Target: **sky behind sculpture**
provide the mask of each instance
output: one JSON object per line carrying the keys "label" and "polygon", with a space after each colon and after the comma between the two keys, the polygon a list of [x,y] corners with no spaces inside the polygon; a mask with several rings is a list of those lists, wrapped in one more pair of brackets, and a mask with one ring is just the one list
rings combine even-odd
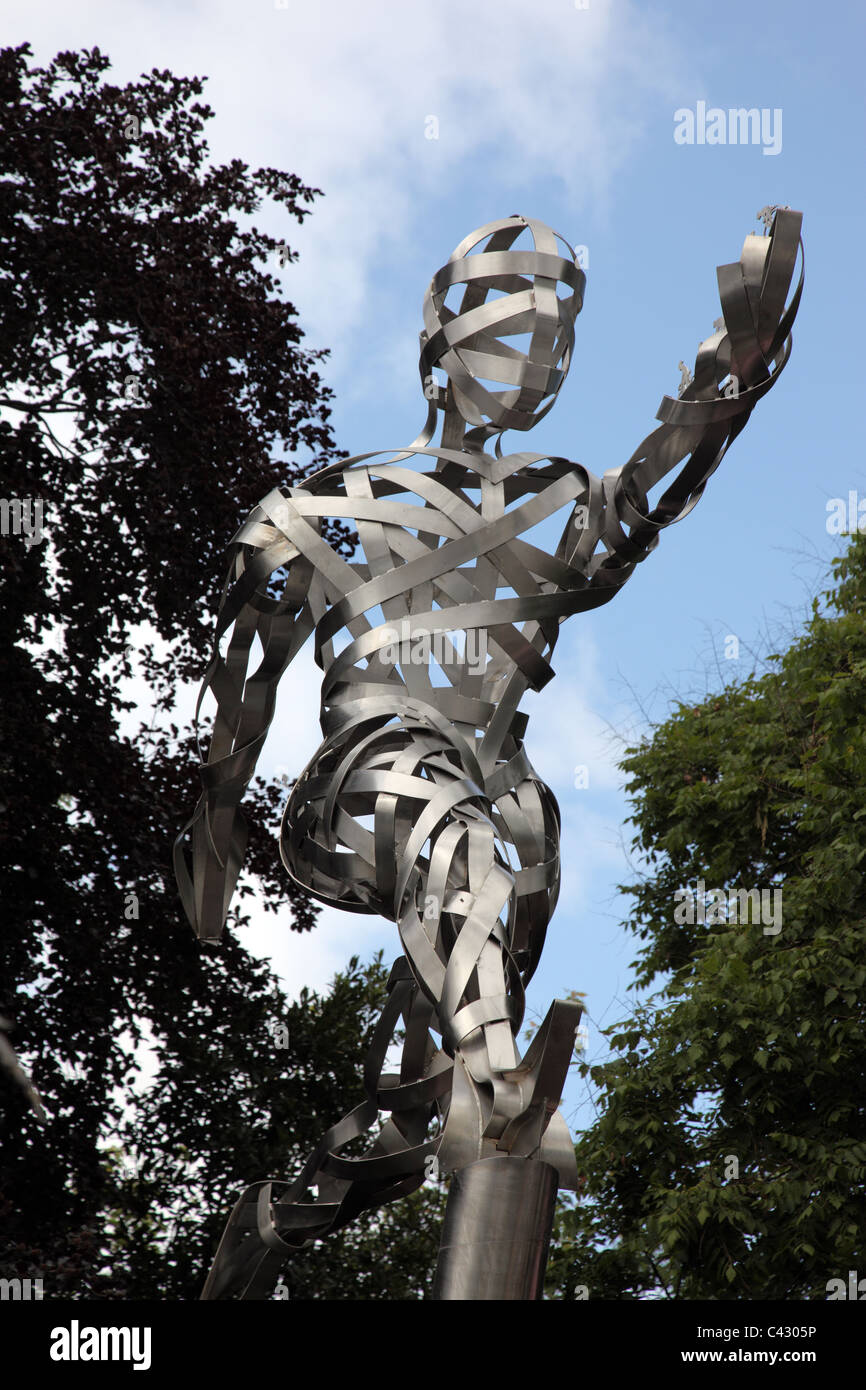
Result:
{"label": "sky behind sculpture", "polygon": [[[805,210],[810,260],[809,290],[798,318],[796,352],[782,382],[756,414],[687,524],[670,529],[640,578],[612,606],[571,623],[556,650],[555,680],[532,722],[531,760],[559,798],[563,813],[563,894],[528,1001],[531,1011],[568,987],[587,991],[591,1051],[599,1048],[594,1025],[619,1018],[635,944],[617,925],[628,909],[614,886],[631,876],[619,843],[626,809],[604,720],[627,733],[643,725],[639,700],[661,718],[673,693],[699,693],[722,672],[744,673],[765,628],[798,619],[839,542],[826,528],[830,498],[866,500],[866,463],[841,442],[855,439],[864,361],[856,334],[862,318],[849,279],[864,227],[863,148],[861,72],[866,23],[861,8],[792,2],[664,5],[549,0],[400,5],[216,0],[183,6],[98,0],[85,8],[26,0],[4,6],[6,43],[30,42],[42,62],[61,49],[97,44],[111,56],[118,82],[154,66],[207,75],[212,157],[285,167],[326,191],[303,228],[286,228],[264,214],[256,220],[301,253],[282,273],[286,295],[297,306],[309,345],[333,348],[325,379],[336,389],[335,435],[351,453],[405,443],[424,423],[416,360],[422,296],[430,272],[469,227],[527,208],[586,250],[587,289],[569,382],[552,417],[533,430],[532,448],[569,454],[597,474],[624,461],[651,427],[662,394],[677,392],[680,359],[690,363],[719,311],[714,267],[734,257],[765,204],[779,202]],[[302,939],[263,917],[248,933],[255,950],[274,959],[290,991],[323,984],[351,953],[394,948],[390,924],[324,911],[319,930]],[[287,674],[262,769],[296,775],[317,740],[318,682],[310,651]],[[739,107],[766,113],[755,144],[728,143],[741,133],[728,114]],[[740,639],[740,661],[723,656],[729,633]],[[683,112],[692,112],[694,145],[675,142],[689,127]]]}

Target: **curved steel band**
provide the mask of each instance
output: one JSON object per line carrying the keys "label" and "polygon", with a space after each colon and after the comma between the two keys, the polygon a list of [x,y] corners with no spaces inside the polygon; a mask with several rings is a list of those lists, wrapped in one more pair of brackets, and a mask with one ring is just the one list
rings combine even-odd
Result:
{"label": "curved steel band", "polygon": [[[203,684],[218,703],[199,805],[175,845],[176,872],[187,915],[202,940],[219,938],[243,858],[247,829],[239,807],[272,719],[279,677],[311,634],[322,671],[322,745],[295,785],[284,816],[280,850],[292,876],[317,898],[348,910],[379,912],[396,921],[405,953],[392,972],[388,1002],[365,1066],[365,1101],[325,1135],[293,1184],[255,1184],[242,1196],[226,1232],[205,1296],[219,1297],[242,1283],[247,1297],[261,1297],[286,1251],[422,1184],[427,1156],[455,1168],[495,1153],[536,1154],[557,1169],[561,1186],[575,1183],[573,1149],[557,1106],[579,1017],[578,1007],[555,1003],[522,1061],[513,1042],[523,1016],[523,991],[536,966],[559,887],[558,807],[525,756],[520,698],[553,677],[550,659],[563,618],[608,602],[655,545],[662,529],[688,514],[752,410],[786,365],[804,275],[785,308],[800,246],[800,213],[779,211],[769,237],[747,237],[740,261],[717,272],[725,325],[699,346],[693,381],[679,399],[663,398],[656,428],[623,467],[598,478],[578,464],[529,452],[496,458],[477,450],[429,446],[432,430],[395,454],[365,454],[327,467],[295,489],[268,493],[234,538],[212,661]],[[460,247],[429,292],[428,364],[454,350],[440,298],[453,280],[473,286],[501,271],[501,243],[470,257]],[[356,527],[365,560],[344,561],[321,534],[324,517],[338,518]],[[582,279],[539,235],[545,293],[557,276],[582,294]],[[531,543],[524,534],[565,507],[570,517],[553,554]],[[399,1076],[383,1072],[385,1054],[400,1019],[406,1035]],[[382,1111],[391,1115],[361,1159],[343,1155],[346,1144],[375,1128]],[[651,507],[650,490],[685,459],[675,480]],[[552,386],[530,374],[516,381],[517,396]],[[481,351],[494,317],[478,318],[472,351]],[[474,385],[450,362],[458,390],[473,401]],[[255,637],[264,652],[256,672],[246,675]],[[492,403],[496,422],[504,420],[513,404]],[[184,855],[192,833],[193,873]]]}

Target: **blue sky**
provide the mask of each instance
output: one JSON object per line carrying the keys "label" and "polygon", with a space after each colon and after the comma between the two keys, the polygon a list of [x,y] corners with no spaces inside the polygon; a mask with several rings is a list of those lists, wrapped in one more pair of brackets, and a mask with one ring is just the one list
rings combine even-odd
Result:
{"label": "blue sky", "polygon": [[[718,681],[717,664],[727,633],[740,638],[741,660],[720,665],[745,675],[751,648],[763,654],[798,627],[840,541],[826,532],[827,499],[866,492],[866,467],[856,421],[863,393],[864,13],[859,4],[818,5],[786,0],[634,4],[616,0],[533,0],[441,0],[436,4],[231,0],[170,5],[102,0],[84,5],[6,1],[4,43],[30,42],[42,62],[62,49],[97,45],[114,60],[113,80],[130,80],[154,66],[209,77],[204,97],[216,111],[209,135],[213,160],[284,167],[326,192],[303,228],[283,225],[272,208],[255,219],[301,254],[279,274],[312,345],[333,349],[324,375],[337,394],[333,417],[338,444],[353,453],[400,446],[416,436],[425,414],[416,363],[422,296],[430,277],[467,233],[488,220],[518,212],[541,219],[588,252],[587,285],[570,376],[549,416],[528,436],[505,435],[504,446],[568,455],[598,474],[625,461],[651,428],[663,393],[677,394],[679,359],[689,363],[720,312],[714,267],[736,259],[763,206],[781,202],[803,211],[808,274],[790,362],[684,523],[672,527],[612,604],[573,620],[561,636],[554,663],[559,678],[532,701],[527,749],[563,807],[564,892],[528,1002],[538,1016],[567,988],[587,992],[591,1056],[602,1054],[596,1027],[622,1016],[635,945],[619,925],[629,911],[615,884],[629,878],[627,805],[616,768],[617,742],[665,715],[674,696],[699,695]],[[328,912],[314,936],[300,939],[266,916],[249,929],[252,948],[273,959],[291,993],[322,985],[352,952],[397,951],[396,930],[387,923]],[[289,676],[262,769],[295,775],[317,745],[315,669],[309,656]],[[674,112],[703,102],[721,108],[754,107],[775,113],[778,154],[759,145],[676,144]],[[573,1084],[565,1110],[578,1124],[591,1117]],[[589,767],[589,787],[574,789],[574,767]]]}

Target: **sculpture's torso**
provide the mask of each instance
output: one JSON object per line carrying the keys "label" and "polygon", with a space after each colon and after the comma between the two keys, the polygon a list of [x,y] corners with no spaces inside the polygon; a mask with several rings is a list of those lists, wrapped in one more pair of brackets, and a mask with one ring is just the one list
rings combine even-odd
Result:
{"label": "sculpture's torso", "polygon": [[[382,463],[363,456],[326,470],[267,509],[312,567],[308,599],[316,625],[317,658],[325,671],[322,689],[323,729],[330,711],[372,699],[385,707],[430,706],[452,723],[489,768],[501,758],[507,737],[520,735],[526,719],[514,719],[526,688],[540,689],[553,675],[549,662],[562,618],[576,609],[575,597],[586,587],[586,561],[591,556],[602,512],[600,483],[578,465],[523,452],[502,458],[438,449],[414,449],[410,455],[385,455]],[[524,536],[560,512],[560,530],[577,504],[586,503],[579,558],[565,536],[554,554]],[[314,528],[324,517],[337,518],[358,532],[360,545],[352,562],[343,561]]]}

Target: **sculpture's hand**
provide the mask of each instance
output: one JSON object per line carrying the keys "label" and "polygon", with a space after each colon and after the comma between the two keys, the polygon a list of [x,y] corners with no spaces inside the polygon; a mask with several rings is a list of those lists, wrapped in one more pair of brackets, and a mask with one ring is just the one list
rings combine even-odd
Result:
{"label": "sculpture's hand", "polygon": [[[174,867],[181,898],[189,921],[200,938],[213,941],[220,937],[241,866],[247,839],[247,824],[239,807],[253,773],[273,716],[279,679],[314,627],[307,598],[313,569],[280,528],[289,520],[287,499],[276,488],[254,509],[231,543],[231,558],[218,617],[211,663],[205,676],[196,709],[196,726],[204,695],[210,689],[218,704],[207,759],[201,761],[202,794],[193,816],[174,843]],[[264,654],[255,673],[247,675],[251,645],[258,635]],[[268,591],[274,571],[286,572],[278,597]],[[233,627],[225,657],[220,654],[220,639]],[[191,840],[191,871],[187,860],[188,836]]]}
{"label": "sculpture's hand", "polygon": [[[802,214],[788,209],[778,209],[768,236],[747,236],[739,262],[717,268],[723,316],[712,335],[700,344],[692,379],[677,399],[665,395],[656,416],[662,422],[642,443],[625,465],[604,474],[605,512],[599,537],[606,552],[593,557],[591,586],[609,589],[611,597],[656,543],[661,529],[687,515],[698,502],[708,479],[720,463],[730,443],[744,427],[757,401],[770,389],[785,366],[791,351],[790,330],[798,309],[804,278],[803,269],[789,306],[786,300],[797,260]],[[653,508],[649,506],[648,492],[688,456],[687,462]]]}

